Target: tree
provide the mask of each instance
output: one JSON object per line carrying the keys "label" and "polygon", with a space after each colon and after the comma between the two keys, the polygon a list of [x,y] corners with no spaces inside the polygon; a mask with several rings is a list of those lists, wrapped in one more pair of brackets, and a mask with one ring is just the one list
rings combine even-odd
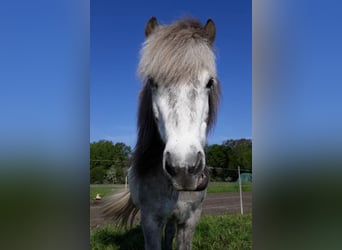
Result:
{"label": "tree", "polygon": [[225,178],[225,169],[228,168],[229,162],[230,161],[227,149],[224,145],[213,144],[215,145],[207,146],[206,149],[206,158],[207,166],[212,167],[211,172],[211,179],[214,180],[224,180]]}
{"label": "tree", "polygon": [[234,140],[232,139],[224,141],[221,145],[216,144],[208,146],[206,146],[206,160],[207,166],[212,167],[211,175],[213,179],[228,179],[235,180],[238,176],[237,171],[238,165],[243,170],[252,171],[252,142],[250,139],[246,139],[242,139]]}
{"label": "tree", "polygon": [[113,165],[110,169],[107,170],[105,178],[105,182],[108,183],[125,183],[125,179],[127,174],[127,168],[123,168],[123,167],[117,165]]}
{"label": "tree", "polygon": [[229,159],[228,159],[227,155],[227,151],[225,146],[223,145],[214,144],[214,145],[209,146],[206,148],[207,164],[209,166],[219,168],[224,168],[228,166]]}
{"label": "tree", "polygon": [[99,140],[101,141],[90,143],[90,163],[91,183],[101,183],[105,182],[124,181],[125,170],[130,164],[131,148],[123,143],[120,142],[115,144],[111,141],[103,140]]}
{"label": "tree", "polygon": [[230,168],[234,168],[235,170],[239,165],[241,169],[245,169],[251,171],[252,169],[252,142],[250,139],[246,139],[242,138],[243,139],[233,140],[228,140],[223,142],[223,145],[231,149],[230,160],[231,158],[231,163]]}
{"label": "tree", "polygon": [[97,166],[93,168],[90,171],[90,182],[94,184],[102,183],[102,181],[104,178],[106,173],[105,172],[105,168],[104,170],[103,166]]}

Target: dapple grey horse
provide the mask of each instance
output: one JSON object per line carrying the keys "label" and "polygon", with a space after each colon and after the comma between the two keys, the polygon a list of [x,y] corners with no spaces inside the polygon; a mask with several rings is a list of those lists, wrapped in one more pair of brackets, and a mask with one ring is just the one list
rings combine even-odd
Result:
{"label": "dapple grey horse", "polygon": [[[145,243],[145,249],[160,250],[163,242],[166,249],[172,249],[173,239],[176,233],[177,249],[192,249],[192,239],[196,225],[199,221],[209,179],[209,174],[205,164],[205,155],[204,150],[207,134],[215,122],[220,92],[220,86],[217,78],[213,45],[216,33],[216,29],[213,21],[209,19],[204,26],[196,19],[187,19],[176,22],[170,25],[159,25],[156,18],[152,17],[146,25],[145,32],[146,39],[142,48],[138,72],[144,83],[140,94],[138,116],[138,136],[132,163],[128,176],[129,190],[108,198],[104,207],[105,214],[124,224],[131,223],[140,208],[141,222]],[[162,241],[163,229],[165,229],[165,237]]]}

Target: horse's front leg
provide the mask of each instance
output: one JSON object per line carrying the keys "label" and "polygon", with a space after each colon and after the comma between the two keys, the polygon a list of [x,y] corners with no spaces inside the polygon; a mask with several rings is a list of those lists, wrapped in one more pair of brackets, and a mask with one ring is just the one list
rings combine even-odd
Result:
{"label": "horse's front leg", "polygon": [[151,213],[145,213],[141,210],[141,224],[144,236],[145,246],[145,250],[161,250],[162,230],[162,226],[163,228],[162,222],[157,220],[154,216],[151,215]]}
{"label": "horse's front leg", "polygon": [[182,224],[178,224],[177,233],[177,250],[191,250],[192,248],[192,241],[196,226],[200,218],[201,213],[201,209],[199,207],[190,217],[186,222]]}
{"label": "horse's front leg", "polygon": [[172,221],[170,221],[166,224],[165,229],[165,242],[164,246],[165,250],[172,250],[173,244],[173,240],[175,233],[175,223]]}

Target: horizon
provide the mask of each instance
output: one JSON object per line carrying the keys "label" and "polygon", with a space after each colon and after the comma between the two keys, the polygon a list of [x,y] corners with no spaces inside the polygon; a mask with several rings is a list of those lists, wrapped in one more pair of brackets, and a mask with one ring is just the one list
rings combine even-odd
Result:
{"label": "horizon", "polygon": [[[120,143],[122,143],[126,145],[127,146],[131,147],[132,151],[133,149],[134,151],[135,145],[129,145],[124,142],[120,141],[114,142],[110,140],[104,139],[100,139],[96,141],[90,141],[90,144],[95,143],[97,143],[101,141],[106,141],[114,143],[112,144],[114,145]],[[252,138],[231,138],[224,140],[220,143],[214,143],[212,144],[206,143],[206,146],[218,145],[222,145],[225,141],[234,140],[234,141],[243,140],[243,139],[253,141]]]}

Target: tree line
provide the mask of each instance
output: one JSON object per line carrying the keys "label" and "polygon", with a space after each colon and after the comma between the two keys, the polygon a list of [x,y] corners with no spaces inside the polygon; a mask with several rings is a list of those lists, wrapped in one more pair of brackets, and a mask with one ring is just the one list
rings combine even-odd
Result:
{"label": "tree line", "polygon": [[[238,176],[237,170],[239,165],[242,172],[252,172],[252,143],[251,139],[239,139],[235,140],[231,139],[222,142],[222,144],[207,145],[205,148],[206,154],[206,164],[210,171],[210,176],[211,180],[222,181],[235,181]],[[92,184],[103,183],[124,183],[128,169],[131,164],[132,151],[131,147],[121,142],[115,144],[111,141],[105,140],[98,140],[100,141],[90,143],[90,181]]]}

